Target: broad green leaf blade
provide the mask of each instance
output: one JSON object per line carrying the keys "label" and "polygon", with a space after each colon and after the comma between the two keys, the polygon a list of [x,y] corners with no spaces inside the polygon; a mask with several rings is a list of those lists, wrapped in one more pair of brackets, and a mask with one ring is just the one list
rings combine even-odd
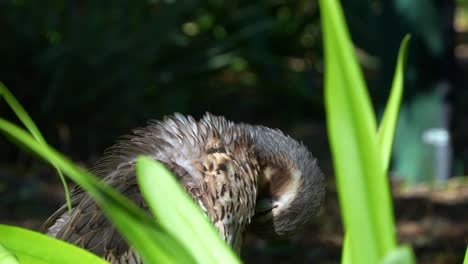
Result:
{"label": "broad green leaf blade", "polygon": [[411,247],[407,246],[399,246],[391,251],[384,257],[380,263],[381,264],[414,264],[416,261],[412,250]]}
{"label": "broad green leaf blade", "polygon": [[[174,262],[191,263],[193,260],[179,242],[172,237],[155,224],[154,220],[150,218],[148,214],[138,207],[124,196],[100,181],[97,177],[75,165],[48,145],[43,145],[34,140],[27,132],[13,124],[0,118],[0,131],[17,141],[21,143],[23,147],[60,168],[69,177],[82,187],[93,198],[103,211],[111,220],[117,229],[130,244],[136,248],[146,263],[161,263]],[[2,237],[0,237],[0,244],[2,241]]]}
{"label": "broad green leaf blade", "polygon": [[394,139],[396,126],[403,93],[404,73],[404,69],[410,37],[410,35],[406,35],[401,44],[398,55],[397,63],[393,80],[391,93],[378,131],[378,136],[382,159],[384,172],[387,172],[390,161],[392,146]]}
{"label": "broad green leaf blade", "polygon": [[[376,160],[371,159],[376,156],[375,137],[372,133],[373,129],[368,119],[364,117],[360,119],[352,105],[353,103],[361,106],[360,102],[352,102],[351,94],[358,93],[365,93],[363,82],[355,80],[354,75],[361,76],[355,58],[351,55],[352,47],[344,25],[343,16],[339,5],[336,1],[322,0],[320,3],[325,51],[325,102],[327,114],[327,123],[337,181],[339,197],[344,219],[345,228],[350,244],[349,248],[353,253],[352,263],[376,263],[381,253],[378,239],[376,235],[377,229],[375,221],[373,221],[370,210],[371,206],[366,180],[362,175],[377,171],[367,164],[377,164]],[[358,136],[368,135],[362,145],[358,144]],[[372,110],[368,106],[363,112],[368,112]],[[375,153],[365,153],[368,148]],[[369,101],[364,98],[360,101]]]}
{"label": "broad green leaf blade", "polygon": [[[26,111],[13,95],[1,81],[0,84],[0,96],[2,96],[13,111],[27,129],[38,142],[42,144],[47,144],[45,140],[37,127]],[[60,170],[53,164],[58,173],[64,189],[66,200],[67,205],[69,210],[71,210],[71,203],[69,191],[65,178]]]}
{"label": "broad green leaf blade", "polygon": [[181,244],[163,230],[146,225],[127,213],[122,207],[114,207],[112,202],[107,205],[103,206],[106,213],[116,227],[126,240],[138,251],[145,263],[194,263],[193,259],[185,249],[181,245]]}
{"label": "broad green leaf blade", "polygon": [[0,245],[0,263],[3,264],[19,264],[18,259],[9,251],[1,244]]}
{"label": "broad green leaf blade", "polygon": [[[88,251],[60,240],[29,230],[17,227],[4,225],[0,224],[0,239],[4,247],[16,255],[20,263],[76,263],[79,259],[81,263],[100,264],[109,263]],[[0,256],[0,263],[14,263],[16,262],[3,262],[3,260]]]}
{"label": "broad green leaf blade", "polygon": [[345,232],[349,235],[352,263],[377,263],[380,258],[395,247],[396,241],[391,204],[385,202],[391,199],[387,179],[383,172],[378,145],[376,124],[375,117],[365,85],[359,68],[345,23],[341,7],[337,0],[321,0],[320,3],[325,49],[325,102],[327,114],[327,123],[337,179],[340,202],[344,218]]}
{"label": "broad green leaf blade", "polygon": [[197,263],[240,263],[239,259],[221,238],[214,228],[212,224],[184,190],[181,188],[180,184],[162,164],[147,157],[139,157],[137,160],[137,179],[142,193],[158,223],[185,246],[194,257]]}
{"label": "broad green leaf blade", "polygon": [[[334,42],[336,41],[327,32],[334,29],[328,29],[328,25],[324,9],[324,5],[322,4],[322,22],[324,30],[325,52],[326,63],[325,66],[325,100],[327,111],[327,123],[330,142],[333,156],[334,164],[341,209],[345,226],[345,230],[350,240],[350,250],[356,253],[352,263],[363,263],[367,260],[371,263],[378,260],[377,240],[374,234],[376,229],[372,225],[368,202],[370,198],[366,190],[366,183],[364,178],[360,177],[363,172],[363,168],[357,165],[362,164],[360,150],[355,144],[351,147],[347,148],[348,142],[355,142],[357,132],[352,129],[354,126],[350,116],[345,115],[350,112],[350,107],[346,93],[342,91],[345,83],[342,79],[337,77],[343,74],[343,70],[337,62],[338,59],[332,51],[335,47]],[[337,76],[331,76],[327,73],[332,73]],[[341,132],[346,130],[346,134]]]}
{"label": "broad green leaf blade", "polygon": [[[320,0],[320,8],[322,15],[322,26],[331,30],[327,32],[323,32],[324,35],[330,35],[329,41],[335,41],[326,43],[325,49],[330,48],[337,48],[331,55],[335,55],[341,64],[336,65],[343,71],[343,75],[333,74],[334,77],[340,78],[344,81],[347,88],[346,94],[349,98],[350,102],[359,102],[360,106],[355,106],[360,109],[359,114],[363,114],[357,121],[361,121],[362,129],[374,133],[377,129],[377,124],[374,112],[366,87],[362,72],[358,63],[345,21],[341,6],[337,0],[326,1]],[[334,50],[328,50],[331,52]]]}
{"label": "broad green leaf blade", "polygon": [[[397,65],[394,76],[390,98],[389,99],[378,132],[378,137],[382,158],[384,172],[387,173],[391,155],[391,147],[393,142],[397,120],[403,92],[404,71],[404,67],[407,55],[407,51],[410,38],[410,35],[406,35],[401,44],[398,55]],[[349,245],[349,239],[347,235],[345,235],[343,246],[342,264],[352,264]]]}

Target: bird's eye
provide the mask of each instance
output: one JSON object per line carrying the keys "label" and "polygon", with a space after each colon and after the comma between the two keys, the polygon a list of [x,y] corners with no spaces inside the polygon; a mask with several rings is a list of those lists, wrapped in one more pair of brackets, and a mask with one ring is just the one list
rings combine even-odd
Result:
{"label": "bird's eye", "polygon": [[273,210],[274,209],[278,207],[278,203],[277,205],[271,198],[265,198],[267,199],[262,199],[258,200],[256,205],[255,212],[255,216],[262,216],[267,215],[267,214],[272,212]]}

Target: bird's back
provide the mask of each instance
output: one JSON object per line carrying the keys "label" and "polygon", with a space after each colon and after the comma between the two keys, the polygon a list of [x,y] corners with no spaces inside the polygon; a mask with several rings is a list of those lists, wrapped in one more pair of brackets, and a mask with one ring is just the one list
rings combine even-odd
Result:
{"label": "bird's back", "polygon": [[[91,171],[102,178],[109,185],[125,195],[141,207],[147,209],[147,206],[142,198],[136,181],[135,166],[136,157],[140,155],[148,155],[161,162],[169,168],[196,202],[208,216],[218,230],[220,234],[233,248],[239,252],[242,238],[242,234],[254,213],[259,166],[249,136],[244,134],[238,127],[223,118],[207,115],[199,121],[176,114],[159,122],[152,122],[149,126],[135,130],[133,135],[127,136],[105,152],[104,156]],[[45,224],[48,234],[87,249],[114,263],[141,263],[139,256],[121,237],[92,199],[78,187],[71,194],[73,210],[70,215],[65,205],[51,216]]]}

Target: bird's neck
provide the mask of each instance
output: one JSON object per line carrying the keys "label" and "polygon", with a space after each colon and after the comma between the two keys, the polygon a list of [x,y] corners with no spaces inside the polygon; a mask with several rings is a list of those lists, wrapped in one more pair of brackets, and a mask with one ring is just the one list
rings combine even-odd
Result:
{"label": "bird's neck", "polygon": [[222,237],[235,251],[240,252],[245,231],[250,223],[255,211],[257,191],[257,180],[259,172],[259,166],[252,147],[249,145],[232,143],[235,144],[228,147],[218,147],[208,151],[205,157],[199,161],[196,165],[202,173],[203,177],[198,183],[198,186],[192,185],[187,185],[186,189],[206,214],[215,226]]}

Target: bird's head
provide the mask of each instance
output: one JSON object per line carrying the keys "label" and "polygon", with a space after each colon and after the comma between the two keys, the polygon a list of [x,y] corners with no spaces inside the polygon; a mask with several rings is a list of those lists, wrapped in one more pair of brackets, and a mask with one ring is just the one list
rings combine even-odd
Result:
{"label": "bird's head", "polygon": [[255,211],[250,230],[263,238],[278,239],[285,238],[292,235],[303,228],[309,221],[313,215],[317,213],[324,199],[325,192],[324,183],[324,177],[311,153],[305,146],[280,131],[261,126],[248,126],[252,134],[255,150],[260,166],[260,171],[258,183],[258,192]]}

